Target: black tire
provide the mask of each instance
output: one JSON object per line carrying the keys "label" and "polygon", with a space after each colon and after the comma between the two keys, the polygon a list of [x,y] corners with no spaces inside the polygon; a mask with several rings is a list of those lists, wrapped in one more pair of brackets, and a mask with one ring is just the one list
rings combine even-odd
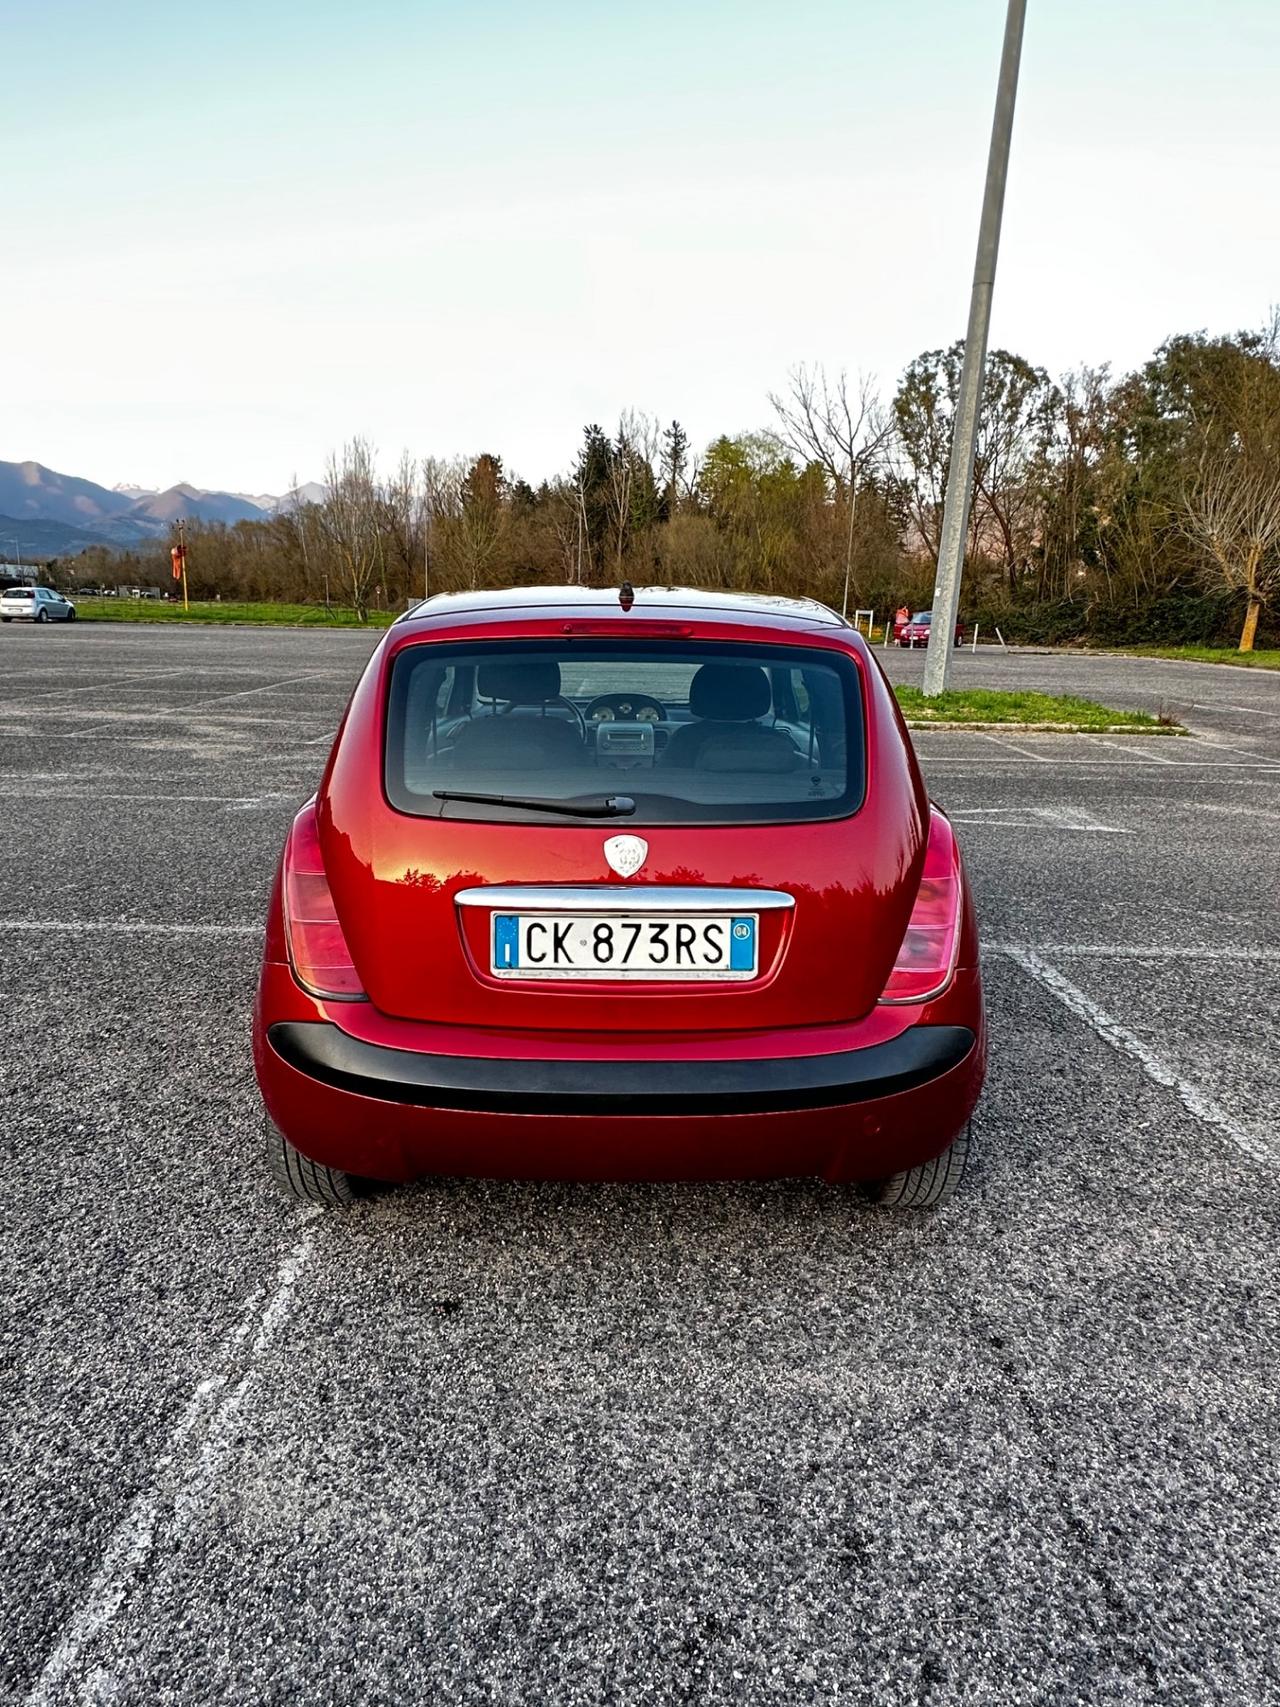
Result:
{"label": "black tire", "polygon": [[306,1203],[343,1207],[350,1205],[358,1194],[356,1180],[344,1171],[323,1166],[305,1156],[273,1128],[268,1131],[268,1169],[274,1181],[286,1194]]}
{"label": "black tire", "polygon": [[34,621],[38,623],[43,623],[47,621],[47,612],[42,608],[35,613]]}
{"label": "black tire", "polygon": [[873,1183],[868,1188],[868,1193],[877,1204],[885,1208],[908,1209],[931,1207],[944,1203],[954,1196],[962,1182],[972,1154],[972,1127],[968,1124],[942,1154],[932,1160]]}
{"label": "black tire", "polygon": [[3,623],[8,624],[12,619],[8,616],[4,616],[0,618]]}
{"label": "black tire", "polygon": [[66,620],[71,622],[76,620],[76,611],[72,609],[67,613]]}

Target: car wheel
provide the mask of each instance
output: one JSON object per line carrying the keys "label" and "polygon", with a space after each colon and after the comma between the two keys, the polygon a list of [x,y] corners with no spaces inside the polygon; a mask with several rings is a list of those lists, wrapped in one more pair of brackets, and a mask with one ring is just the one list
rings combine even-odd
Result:
{"label": "car wheel", "polygon": [[972,1128],[969,1124],[956,1137],[946,1151],[932,1160],[870,1184],[867,1189],[873,1201],[883,1207],[898,1209],[931,1207],[948,1201],[960,1187],[972,1152]]}
{"label": "car wheel", "polygon": [[268,1133],[268,1169],[274,1181],[286,1194],[304,1202],[330,1206],[348,1206],[358,1196],[356,1179],[346,1172],[320,1165],[304,1155],[277,1131],[273,1127]]}
{"label": "car wheel", "polygon": [[0,617],[0,621],[6,624],[13,620],[8,616]]}
{"label": "car wheel", "polygon": [[67,612],[65,620],[70,621],[76,620],[76,612],[73,608]]}
{"label": "car wheel", "polygon": [[34,619],[38,623],[44,623],[47,619],[47,612],[43,609],[41,609],[36,612]]}

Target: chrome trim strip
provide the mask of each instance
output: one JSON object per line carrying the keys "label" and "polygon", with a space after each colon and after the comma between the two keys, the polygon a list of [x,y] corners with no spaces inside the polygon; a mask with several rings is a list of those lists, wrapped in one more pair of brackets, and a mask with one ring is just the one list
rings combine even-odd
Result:
{"label": "chrome trim strip", "polygon": [[580,912],[707,913],[791,910],[795,905],[794,897],[781,891],[685,886],[667,886],[629,883],[573,886],[495,885],[469,888],[457,892],[454,898],[459,907],[480,907],[521,911]]}

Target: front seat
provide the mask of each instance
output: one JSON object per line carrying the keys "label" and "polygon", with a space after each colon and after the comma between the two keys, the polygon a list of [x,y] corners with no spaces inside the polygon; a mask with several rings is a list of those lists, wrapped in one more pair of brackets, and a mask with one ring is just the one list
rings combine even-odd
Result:
{"label": "front seat", "polygon": [[770,710],[773,692],[766,671],[758,665],[709,663],[701,666],[690,681],[689,708],[697,721],[677,729],[667,746],[663,765],[692,769],[761,772],[783,772],[797,769],[802,760],[786,732],[755,721]]}
{"label": "front seat", "polygon": [[546,715],[547,703],[561,697],[560,665],[554,660],[504,661],[479,665],[477,672],[477,695],[484,700],[507,702],[508,707],[539,706],[543,715],[531,717],[498,713],[475,719],[458,728],[453,747],[453,765],[459,769],[515,771],[556,769],[582,765],[586,752],[576,727],[563,719]]}

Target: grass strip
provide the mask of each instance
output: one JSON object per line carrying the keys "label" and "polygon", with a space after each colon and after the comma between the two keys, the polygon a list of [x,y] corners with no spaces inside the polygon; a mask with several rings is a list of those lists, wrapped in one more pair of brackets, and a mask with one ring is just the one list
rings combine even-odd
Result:
{"label": "grass strip", "polygon": [[1280,648],[1266,648],[1244,653],[1232,648],[1218,648],[1203,646],[1140,646],[1125,646],[1121,651],[1135,655],[1267,670],[1280,670]]}
{"label": "grass strip", "polygon": [[384,628],[394,621],[401,612],[370,611],[367,622],[361,625],[350,608],[319,605],[193,601],[185,613],[180,602],[123,598],[76,600],[78,620],[137,623],[156,622],[191,625],[236,624],[295,627]]}
{"label": "grass strip", "polygon": [[915,685],[898,685],[895,691],[904,714],[916,725],[939,724],[1031,726],[1073,733],[1094,731],[1100,733],[1129,729],[1155,733],[1179,733],[1181,728],[1174,722],[1142,711],[1121,710],[1078,696],[1046,694],[1034,691],[954,690],[928,699]]}

